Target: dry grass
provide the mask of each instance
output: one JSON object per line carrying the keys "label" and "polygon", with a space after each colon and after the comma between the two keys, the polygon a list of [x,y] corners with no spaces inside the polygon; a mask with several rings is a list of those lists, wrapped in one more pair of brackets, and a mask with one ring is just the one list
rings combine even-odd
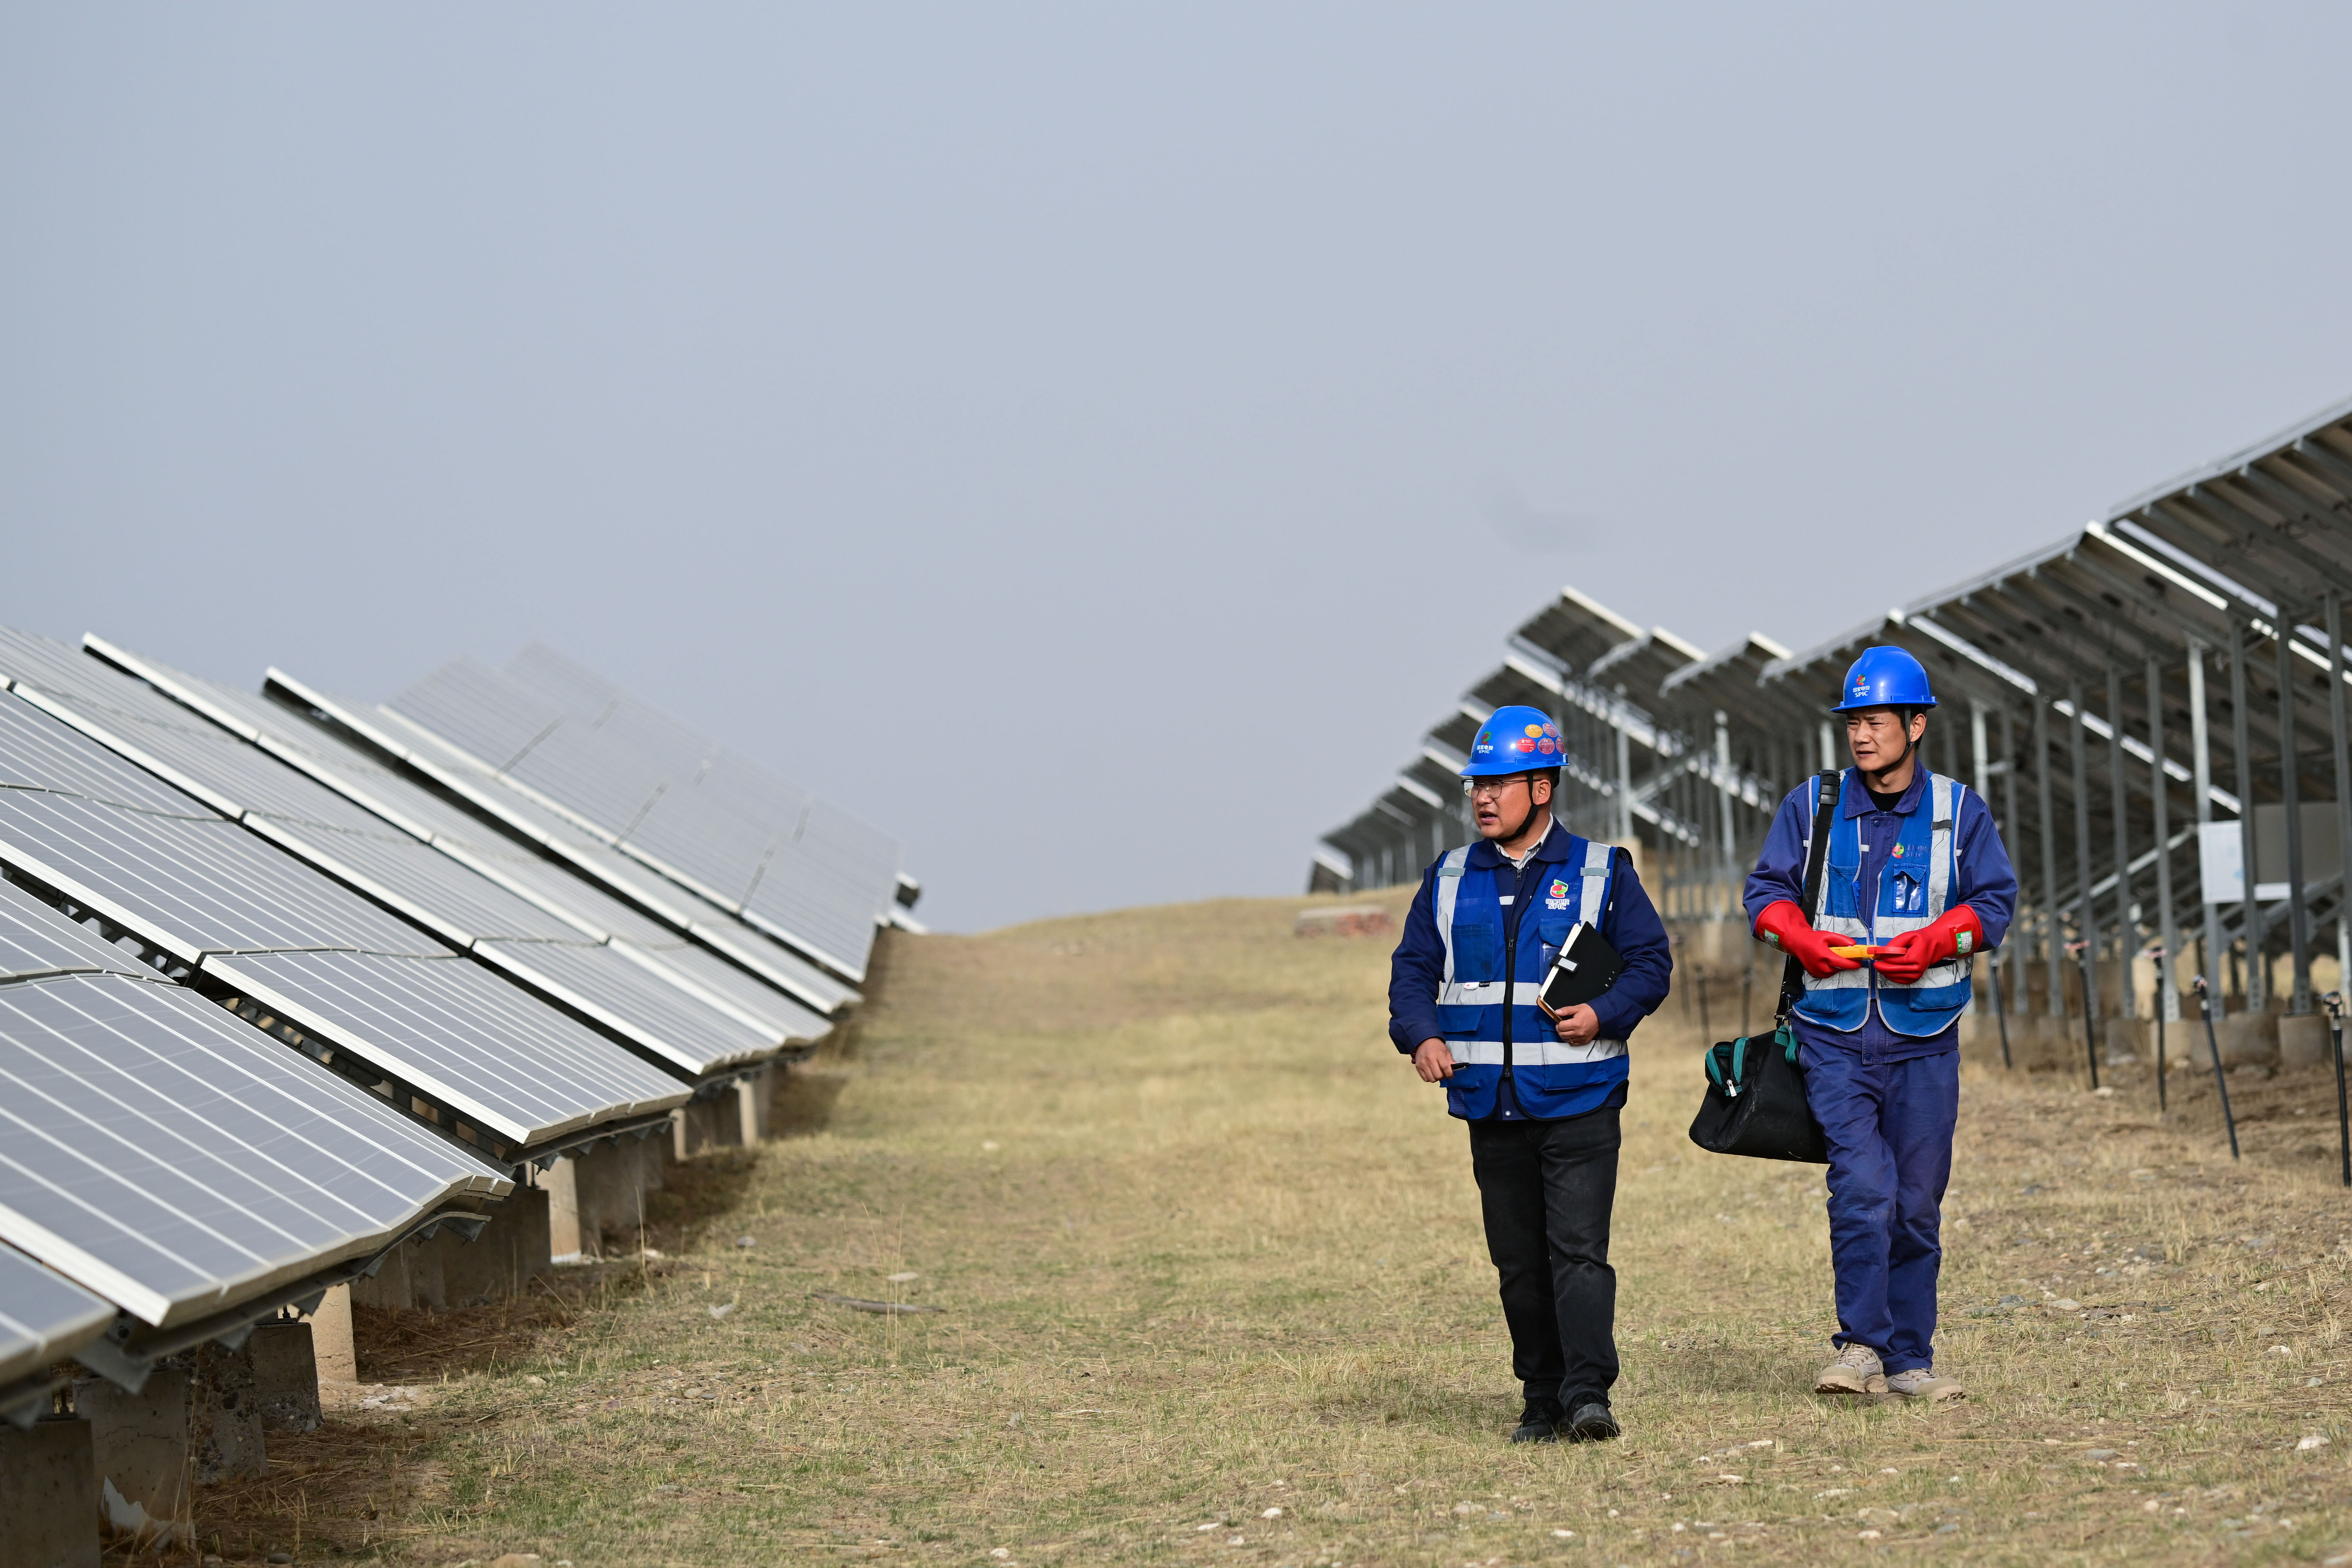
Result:
{"label": "dry grass", "polygon": [[[1819,1171],[1704,1156],[1683,1136],[1699,1083],[1691,1032],[1660,1026],[1639,1041],[1617,1221],[1623,1442],[1515,1449],[1501,1441],[1517,1405],[1461,1131],[1383,1040],[1384,942],[1292,938],[1293,900],[1136,910],[966,938],[894,939],[887,981],[848,1056],[814,1065],[784,1107],[810,1133],[740,1159],[667,1216],[668,1272],[600,1279],[487,1365],[448,1358],[429,1405],[333,1436],[401,1466],[364,1550],[444,1564],[532,1550],[552,1563],[820,1562],[1391,1563],[1842,1563],[1902,1551],[1972,1563],[2315,1561],[2352,1546],[2352,1352],[2340,1342],[2352,1205],[2305,1145],[2329,1138],[2315,1076],[2246,1084],[2249,1160],[2233,1168],[2195,1093],[2161,1126],[2141,1085],[2095,1098],[2059,1079],[1968,1069],[1961,1152],[1949,1206],[1942,1363],[1974,1392],[1957,1408],[1832,1405],[1807,1393],[1832,1324]],[[814,1300],[823,1293],[933,1304],[938,1315],[877,1317]]]}

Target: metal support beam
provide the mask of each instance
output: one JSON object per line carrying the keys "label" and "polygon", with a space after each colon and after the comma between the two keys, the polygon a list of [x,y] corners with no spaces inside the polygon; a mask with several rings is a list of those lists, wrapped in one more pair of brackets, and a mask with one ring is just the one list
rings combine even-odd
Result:
{"label": "metal support beam", "polygon": [[2294,690],[2296,677],[2292,642],[2295,614],[2284,605],[2280,605],[2276,637],[2282,790],[2288,886],[2288,921],[2292,981],[2288,1010],[2291,1015],[2308,1015],[2312,1007],[2309,965],[2309,931],[2300,817],[2299,744]]}
{"label": "metal support beam", "polygon": [[2132,894],[2128,842],[2127,795],[2124,744],[2123,674],[2112,664],[2107,670],[2107,709],[2110,731],[2109,752],[2113,851],[2116,882],[2116,918],[2113,953],[2117,971],[2119,1016],[2126,1020],[2136,1016],[2136,988],[2133,976]]}
{"label": "metal support beam", "polygon": [[[2021,844],[2018,795],[2018,770],[2009,709],[1998,710],[1999,745],[2004,766],[2004,805],[2000,820],[2005,843]],[[2025,968],[2027,949],[2030,942],[2030,926],[2021,934],[2018,927],[2023,914],[2023,900],[2021,896],[2020,908],[2013,911],[2012,928],[2003,944],[2001,954],[2010,963],[2009,995],[2011,1000],[2008,1010],[2021,1016],[2030,1011]],[[2021,875],[2021,894],[2024,879]]]}
{"label": "metal support beam", "polygon": [[2245,672],[2253,639],[2248,628],[2240,626],[2231,633],[2231,694],[2238,793],[2241,803],[2241,841],[2243,868],[2242,930],[2245,946],[2243,991],[2246,1012],[2263,1012],[2267,1004],[2266,974],[2260,952],[2263,929],[2256,892],[2257,855],[2254,826],[2248,685]]}
{"label": "metal support beam", "polygon": [[2179,948],[2174,905],[2168,818],[2168,783],[2165,771],[2166,741],[2161,667],[2152,658],[2146,665],[2149,715],[2149,744],[2154,756],[2151,771],[2152,809],[2157,852],[2157,897],[2160,918],[2159,939],[2163,955],[2158,964],[2157,1016],[2167,1023],[2179,1020],[2177,978]]}
{"label": "metal support beam", "polygon": [[2203,968],[2209,982],[2209,995],[2224,996],[2219,907],[2207,897],[2212,889],[2202,888],[2202,828],[2212,821],[2209,710],[2205,687],[2205,661],[2208,650],[2202,641],[2192,638],[2189,645],[2189,678],[2196,822],[2200,827],[2200,904],[2203,911],[2204,946]]}
{"label": "metal support beam", "polygon": [[[2338,826],[2339,856],[2352,860],[2352,736],[2347,736],[2347,723],[2341,591],[2330,589],[2323,598],[2323,621],[2330,652],[2329,706],[2334,783]],[[2352,989],[2352,921],[2338,913],[2338,991]]]}
{"label": "metal support beam", "polygon": [[2033,704],[2032,738],[2038,801],[2038,823],[2041,845],[2042,885],[2037,890],[2037,908],[2043,921],[2047,986],[2045,1012],[2052,1017],[2064,1017],[2064,994],[2062,934],[2054,902],[2057,881],[2053,817],[2049,772],[2048,715],[2051,704],[2037,695]]}
{"label": "metal support beam", "polygon": [[2079,680],[2069,681],[2068,697],[2073,710],[2071,721],[2071,778],[2074,798],[2074,831],[2077,880],[2077,935],[2084,945],[2081,973],[2084,982],[2084,1017],[2094,1027],[2100,1015],[2097,989],[2098,928],[2093,890],[2091,830],[2088,796],[2086,752],[2089,736],[2084,719],[2083,686]]}

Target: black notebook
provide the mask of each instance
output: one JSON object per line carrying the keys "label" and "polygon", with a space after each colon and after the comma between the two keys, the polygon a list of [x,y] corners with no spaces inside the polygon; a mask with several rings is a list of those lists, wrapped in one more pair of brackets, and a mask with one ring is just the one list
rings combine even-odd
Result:
{"label": "black notebook", "polygon": [[1546,1015],[1554,1018],[1572,1006],[1588,1004],[1606,992],[1623,969],[1623,960],[1597,931],[1580,921],[1570,930],[1538,993],[1538,1005]]}

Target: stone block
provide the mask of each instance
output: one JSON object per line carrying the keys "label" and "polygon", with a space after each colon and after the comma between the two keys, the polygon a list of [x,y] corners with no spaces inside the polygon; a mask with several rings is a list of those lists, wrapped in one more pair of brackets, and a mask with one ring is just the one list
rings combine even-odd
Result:
{"label": "stone block", "polygon": [[209,1342],[184,1354],[193,1372],[189,1395],[189,1446],[195,1480],[201,1484],[262,1473],[266,1468],[263,1423],[249,1340],[234,1350]]}
{"label": "stone block", "polygon": [[673,1154],[677,1160],[688,1159],[711,1149],[740,1145],[742,1128],[735,1097],[730,1095],[720,1098],[694,1100],[673,1113]]}
{"label": "stone block", "polygon": [[328,1289],[316,1311],[306,1320],[311,1329],[312,1348],[319,1381],[333,1383],[357,1383],[358,1377],[352,1310],[354,1290],[352,1285],[340,1285]]}
{"label": "stone block", "polygon": [[184,1542],[191,1466],[189,1413],[192,1378],[188,1370],[161,1365],[152,1371],[139,1392],[132,1394],[95,1378],[77,1381],[73,1405],[89,1424],[99,1519],[107,1535],[148,1547]]}
{"label": "stone block", "polygon": [[2330,1022],[2325,1012],[2306,1015],[2281,1016],[2278,1020],[2278,1047],[2280,1066],[2286,1068],[2305,1068],[2329,1064],[2332,1060]]}
{"label": "stone block", "polygon": [[739,1080],[737,1086],[740,1122],[740,1141],[745,1147],[756,1146],[768,1139],[774,1083],[779,1069],[772,1064]]}
{"label": "stone block", "polygon": [[354,1304],[383,1309],[407,1310],[416,1305],[411,1285],[410,1249],[404,1245],[393,1248],[382,1260],[374,1275],[362,1278],[352,1281],[352,1300]]}
{"label": "stone block", "polygon": [[84,1416],[43,1418],[26,1431],[0,1422],[0,1568],[100,1568],[99,1500],[90,1422]]}
{"label": "stone block", "polygon": [[2264,1012],[2234,1014],[2217,1021],[2217,1032],[2225,1068],[2246,1064],[2274,1064],[2279,1060],[2280,1019],[2278,1015]]}
{"label": "stone block", "polygon": [[246,1347],[252,1366],[254,1406],[265,1431],[316,1431],[322,1418],[319,1390],[320,1368],[316,1353],[313,1324],[306,1320],[267,1322],[257,1327]]}

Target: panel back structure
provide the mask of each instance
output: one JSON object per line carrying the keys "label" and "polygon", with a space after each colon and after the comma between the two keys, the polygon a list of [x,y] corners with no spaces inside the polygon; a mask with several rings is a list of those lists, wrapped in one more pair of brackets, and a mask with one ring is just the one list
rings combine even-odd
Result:
{"label": "panel back structure", "polygon": [[612,946],[609,932],[524,897],[480,869],[388,820],[134,677],[69,647],[20,632],[0,631],[0,666],[18,695],[309,864],[564,1008],[591,1020],[659,1064],[693,1079],[761,1062],[787,1042],[788,1027],[714,997],[647,953]]}
{"label": "panel back structure", "polygon": [[0,695],[0,863],[10,879],[132,942],[163,973],[229,1000],[281,1038],[405,1106],[415,1106],[496,1159],[510,1163],[576,1140],[652,1121],[691,1097],[689,1088],[593,1029],[544,1003],[37,708],[13,689]]}
{"label": "panel back structure", "polygon": [[[321,729],[352,741],[364,752],[450,796],[593,884],[830,1018],[860,1001],[859,994],[840,978],[698,894],[657,872],[448,744],[373,705],[327,692],[282,669],[271,668],[266,681],[267,701],[302,714]],[[267,726],[261,728],[262,744],[272,744]]]}
{"label": "panel back structure", "polygon": [[383,705],[394,722],[434,739],[628,854],[855,982],[862,980],[877,925],[891,918],[899,888],[899,849],[895,842],[542,648],[531,648],[504,673],[467,658],[451,662]]}

